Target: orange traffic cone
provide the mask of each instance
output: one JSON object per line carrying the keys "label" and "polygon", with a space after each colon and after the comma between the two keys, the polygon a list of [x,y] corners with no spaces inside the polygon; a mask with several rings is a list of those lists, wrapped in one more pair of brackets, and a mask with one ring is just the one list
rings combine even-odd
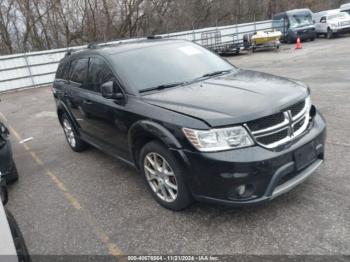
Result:
{"label": "orange traffic cone", "polygon": [[297,37],[297,39],[295,49],[302,49],[302,45],[301,42],[300,37]]}

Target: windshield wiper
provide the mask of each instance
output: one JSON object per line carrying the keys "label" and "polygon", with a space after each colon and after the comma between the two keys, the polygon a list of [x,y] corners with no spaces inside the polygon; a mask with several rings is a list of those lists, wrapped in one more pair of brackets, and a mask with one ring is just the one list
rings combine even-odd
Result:
{"label": "windshield wiper", "polygon": [[152,87],[140,90],[139,93],[143,93],[145,92],[157,90],[161,90],[174,87],[182,85],[186,83],[187,82],[174,82],[176,83],[164,84],[154,87]]}
{"label": "windshield wiper", "polygon": [[223,74],[224,73],[228,73],[232,71],[230,68],[229,70],[225,70],[217,71],[205,74],[200,78],[209,77],[210,77]]}

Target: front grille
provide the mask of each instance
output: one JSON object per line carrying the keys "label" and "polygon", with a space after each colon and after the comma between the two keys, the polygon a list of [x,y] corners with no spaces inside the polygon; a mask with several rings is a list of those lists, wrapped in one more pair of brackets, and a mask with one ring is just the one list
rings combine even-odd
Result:
{"label": "front grille", "polygon": [[262,144],[267,145],[275,143],[281,140],[286,138],[288,135],[288,129],[287,129],[274,133],[273,134],[260,137],[257,138],[257,141]]}
{"label": "front grille", "polygon": [[301,127],[302,129],[303,124],[304,126],[305,120],[305,116],[304,118],[295,124],[293,128],[294,130],[294,132],[297,132]]}
{"label": "front grille", "polygon": [[305,30],[301,30],[297,32],[299,36],[300,35],[306,35],[311,33],[315,31],[315,29],[307,29]]}
{"label": "front grille", "polygon": [[294,105],[287,109],[290,110],[293,117],[296,116],[304,109],[305,105],[305,101],[302,101]]}
{"label": "front grille", "polygon": [[258,119],[247,123],[248,126],[251,131],[255,131],[264,129],[280,124],[285,120],[284,115],[282,112],[273,115]]}
{"label": "front grille", "polygon": [[252,134],[258,144],[262,145],[268,148],[273,148],[290,141],[295,137],[301,135],[306,129],[308,127],[308,123],[305,122],[309,120],[309,111],[311,107],[310,99],[306,99],[308,100],[301,101],[287,108],[282,112],[272,115],[248,122],[247,122],[246,126]]}

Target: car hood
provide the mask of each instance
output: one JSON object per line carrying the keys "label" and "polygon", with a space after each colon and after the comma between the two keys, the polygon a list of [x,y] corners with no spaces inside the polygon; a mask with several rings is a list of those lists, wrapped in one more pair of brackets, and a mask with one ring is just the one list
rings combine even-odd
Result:
{"label": "car hood", "polygon": [[254,71],[238,69],[237,72],[209,79],[186,86],[177,87],[146,95],[143,98],[147,103],[186,115],[205,121],[209,126],[214,127],[242,123],[272,114],[282,110],[291,105],[307,97],[308,93],[308,88],[301,82],[264,73]]}

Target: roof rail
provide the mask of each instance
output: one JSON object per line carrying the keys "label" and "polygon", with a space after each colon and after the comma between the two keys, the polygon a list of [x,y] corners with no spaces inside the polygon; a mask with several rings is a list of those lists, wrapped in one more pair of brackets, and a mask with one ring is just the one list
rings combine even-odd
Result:
{"label": "roof rail", "polygon": [[98,47],[99,43],[93,42],[91,44],[90,42],[87,46],[88,49],[96,49]]}
{"label": "roof rail", "polygon": [[65,52],[65,57],[68,56],[69,56],[75,51],[72,49],[68,49],[66,53]]}
{"label": "roof rail", "polygon": [[[96,49],[106,47],[114,46],[119,45],[123,43],[123,42],[121,39],[120,41],[114,40],[115,41],[107,42],[94,42],[87,44],[87,46],[80,49],[68,49],[65,55],[65,56],[69,56],[76,52],[80,52],[87,49]],[[160,39],[163,37],[159,36],[150,36],[146,38],[149,39]]]}
{"label": "roof rail", "polygon": [[162,39],[162,36],[152,35],[148,36],[147,35],[147,39],[151,40],[156,39]]}

